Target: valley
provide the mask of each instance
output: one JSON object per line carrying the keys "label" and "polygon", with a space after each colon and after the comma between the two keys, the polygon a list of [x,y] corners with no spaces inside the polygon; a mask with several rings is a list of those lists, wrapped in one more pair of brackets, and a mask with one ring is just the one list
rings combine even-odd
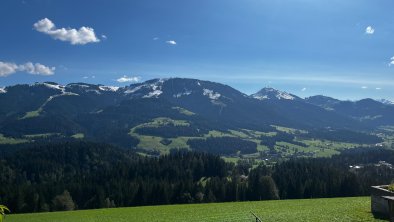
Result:
{"label": "valley", "polygon": [[393,127],[381,123],[390,123],[394,115],[394,105],[368,99],[354,102],[337,100],[329,97],[317,96],[304,99],[292,94],[271,88],[264,88],[258,92],[249,96],[223,84],[193,79],[169,78],[171,79],[155,79],[121,88],[81,83],[75,83],[64,86],[50,82],[5,87],[0,95],[0,134],[0,144],[23,143],[49,140],[53,141],[80,140],[103,142],[133,150],[144,155],[154,156],[168,154],[171,149],[200,150],[200,143],[219,143],[227,138],[234,141],[226,148],[208,151],[222,156],[227,160],[235,162],[242,159],[248,159],[257,163],[263,162],[274,163],[280,159],[286,159],[296,157],[328,157],[350,148],[378,146],[392,147]]}
{"label": "valley", "polygon": [[393,12],[394,2],[389,0],[373,1],[309,1],[303,0],[281,1],[238,1],[220,0],[182,1],[129,0],[125,1],[95,0],[72,1],[62,0],[0,0],[0,186],[0,222],[22,222],[183,221],[344,221],[394,221],[394,99]]}

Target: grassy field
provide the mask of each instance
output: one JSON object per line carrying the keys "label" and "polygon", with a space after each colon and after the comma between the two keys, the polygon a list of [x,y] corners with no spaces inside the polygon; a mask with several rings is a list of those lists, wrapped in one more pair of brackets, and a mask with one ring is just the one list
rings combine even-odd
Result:
{"label": "grassy field", "polygon": [[291,134],[297,134],[299,133],[304,134],[308,133],[308,132],[304,130],[300,130],[292,128],[285,127],[272,125],[272,127],[276,128],[276,130]]}
{"label": "grassy field", "polygon": [[84,139],[85,135],[82,133],[78,133],[71,136],[71,137],[75,139]]}
{"label": "grassy field", "polygon": [[172,107],[172,109],[180,111],[178,112],[180,113],[188,116],[192,116],[196,114],[186,109],[179,107]]}
{"label": "grassy field", "polygon": [[250,213],[252,211],[264,221],[381,221],[374,218],[370,211],[370,197],[357,197],[355,198],[308,199],[301,200],[264,201],[254,202],[219,203],[209,204],[174,205],[160,206],[142,207],[89,210],[67,212],[45,213],[11,215],[7,216],[6,222],[90,222],[119,221],[127,222],[132,221],[199,221],[255,221]]}
{"label": "grassy field", "polygon": [[379,131],[380,138],[381,136],[384,140],[384,142],[383,144],[388,147],[394,147],[394,126],[383,126],[385,127],[381,127]]}
{"label": "grassy field", "polygon": [[29,118],[32,118],[40,116],[41,111],[42,113],[42,108],[39,108],[38,110],[27,112],[21,119],[21,120]]}
{"label": "grassy field", "polygon": [[6,137],[2,134],[0,134],[0,144],[16,144],[28,142],[27,140],[14,138]]}
{"label": "grassy field", "polygon": [[[160,143],[164,138],[156,136],[142,135],[136,133],[135,129],[146,127],[158,127],[170,124],[177,126],[189,126],[188,122],[184,120],[175,120],[163,117],[161,118],[157,118],[150,122],[141,124],[131,129],[129,134],[139,139],[140,143],[136,146],[141,149],[158,151],[162,154],[167,154],[170,149],[179,148],[190,148],[187,142],[190,139],[198,138],[202,139],[210,137],[235,137],[253,142],[257,144],[257,151],[267,151],[269,148],[261,144],[261,136],[275,136],[277,132],[262,132],[244,129],[223,131],[212,130],[200,137],[184,137],[170,138],[171,143],[167,145]],[[351,149],[351,148],[363,146],[363,144],[345,143],[332,141],[313,139],[308,140],[296,138],[296,141],[301,142],[307,145],[306,147],[296,145],[291,143],[279,142],[276,144],[275,149],[281,157],[285,158],[292,157],[297,153],[302,156],[315,157],[329,157],[345,149]],[[299,133],[304,134],[309,132],[300,130],[278,126],[274,126],[277,130],[292,134]],[[234,159],[224,158],[228,161],[233,162],[238,162]],[[250,156],[252,158],[259,157],[259,152],[254,155]]]}

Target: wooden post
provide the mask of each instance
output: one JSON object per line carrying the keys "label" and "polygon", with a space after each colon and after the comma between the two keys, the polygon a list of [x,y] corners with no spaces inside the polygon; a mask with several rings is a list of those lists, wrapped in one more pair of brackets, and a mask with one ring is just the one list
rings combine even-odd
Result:
{"label": "wooden post", "polygon": [[255,217],[256,221],[257,222],[262,222],[262,221],[257,215],[250,211],[251,214]]}

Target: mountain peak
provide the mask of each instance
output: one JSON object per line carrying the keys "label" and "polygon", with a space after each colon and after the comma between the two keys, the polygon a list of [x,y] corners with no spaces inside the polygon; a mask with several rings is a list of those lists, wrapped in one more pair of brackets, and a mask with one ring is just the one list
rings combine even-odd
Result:
{"label": "mountain peak", "polygon": [[386,105],[394,105],[394,101],[393,101],[386,99],[378,99],[380,100],[375,100]]}
{"label": "mountain peak", "polygon": [[316,96],[312,96],[305,98],[305,101],[309,103],[323,108],[327,110],[332,110],[332,107],[341,102],[342,101],[331,97],[330,97],[322,95],[314,95]]}
{"label": "mountain peak", "polygon": [[330,104],[334,104],[342,101],[331,97],[330,97],[322,95],[314,95],[316,96],[312,96],[305,98],[306,101],[313,104],[318,105]]}
{"label": "mountain peak", "polygon": [[312,96],[305,98],[308,99],[319,99],[330,100],[341,101],[339,100],[328,96],[322,95],[314,95],[316,96]]}
{"label": "mountain peak", "polygon": [[43,85],[49,88],[55,89],[57,90],[64,91],[64,89],[65,87],[56,83],[52,82],[45,82],[41,84],[43,84]]}
{"label": "mountain peak", "polygon": [[260,100],[268,100],[266,99],[275,100],[296,100],[300,99],[300,98],[292,94],[282,91],[269,87],[265,87],[256,93],[251,95],[251,97]]}
{"label": "mountain peak", "polygon": [[140,83],[136,83],[126,87],[124,92],[125,94],[136,95],[142,96],[142,98],[157,98],[163,93],[162,89],[163,85],[168,79],[153,79]]}
{"label": "mountain peak", "polygon": [[108,91],[115,92],[119,90],[120,88],[121,87],[113,86],[109,86],[99,85],[99,89],[102,91]]}

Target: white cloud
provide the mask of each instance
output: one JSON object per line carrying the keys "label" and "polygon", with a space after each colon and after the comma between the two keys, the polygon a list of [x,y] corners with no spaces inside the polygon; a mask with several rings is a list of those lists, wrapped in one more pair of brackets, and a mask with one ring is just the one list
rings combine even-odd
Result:
{"label": "white cloud", "polygon": [[4,62],[0,62],[0,77],[4,77],[15,73],[19,71],[20,72],[24,72],[35,75],[53,75],[55,70],[55,67],[50,67],[37,63],[33,64],[32,62],[28,62],[24,64],[18,65],[14,63]]}
{"label": "white cloud", "polygon": [[389,66],[394,65],[394,56],[390,59]]}
{"label": "white cloud", "polygon": [[102,39],[107,39],[107,36],[103,34],[102,36],[101,34]]}
{"label": "white cloud", "polygon": [[30,74],[39,75],[53,75],[54,73],[55,67],[48,67],[39,63],[36,63],[34,64],[30,62],[17,66],[19,71],[24,71]]}
{"label": "white cloud", "polygon": [[304,88],[301,89],[302,92],[303,90],[303,92],[307,90],[308,89],[304,87]]}
{"label": "white cloud", "polygon": [[69,42],[73,45],[83,45],[89,43],[98,42],[101,40],[97,38],[93,28],[82,26],[79,30],[70,28],[56,28],[55,24],[50,20],[47,18],[43,18],[45,19],[40,20],[33,25],[35,29],[36,30],[43,33],[47,34],[53,38],[59,40]]}
{"label": "white cloud", "polygon": [[158,37],[154,37],[153,40],[156,41],[160,39]]}
{"label": "white cloud", "polygon": [[167,44],[172,45],[176,45],[177,44],[176,41],[172,40],[170,40],[166,41]]}
{"label": "white cloud", "polygon": [[363,89],[367,89],[369,87],[365,86],[360,87]]}
{"label": "white cloud", "polygon": [[372,26],[368,26],[365,30],[365,34],[370,34],[370,35],[374,34],[375,30]]}
{"label": "white cloud", "polygon": [[383,88],[377,87],[376,86],[376,90],[381,90]]}
{"label": "white cloud", "polygon": [[90,76],[84,76],[81,78],[86,79],[92,78],[90,79],[94,79],[97,77],[94,75]]}
{"label": "white cloud", "polygon": [[137,76],[133,77],[129,77],[125,75],[124,76],[117,79],[116,81],[120,83],[133,82],[131,83],[135,82],[139,82],[141,79],[141,78]]}
{"label": "white cloud", "polygon": [[16,64],[12,63],[2,62],[0,60],[0,77],[2,77],[10,75],[16,72],[18,67]]}

